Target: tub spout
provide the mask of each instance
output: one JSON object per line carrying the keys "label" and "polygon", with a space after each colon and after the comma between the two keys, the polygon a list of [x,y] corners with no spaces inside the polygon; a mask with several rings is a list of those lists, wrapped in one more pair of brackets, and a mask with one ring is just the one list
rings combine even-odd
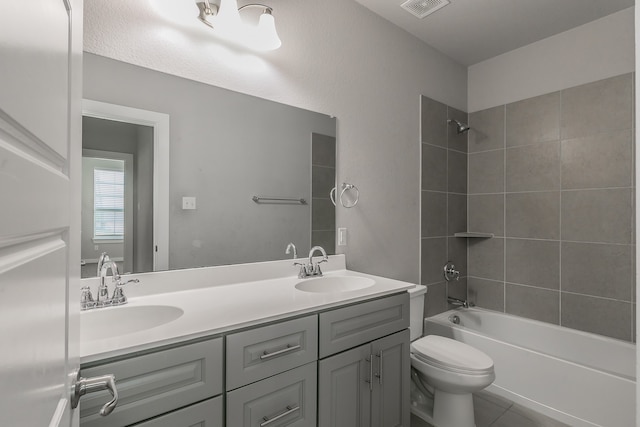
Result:
{"label": "tub spout", "polygon": [[468,302],[468,301],[452,297],[447,297],[447,299],[448,303],[454,306],[462,307],[467,308],[472,307],[475,305],[472,303]]}

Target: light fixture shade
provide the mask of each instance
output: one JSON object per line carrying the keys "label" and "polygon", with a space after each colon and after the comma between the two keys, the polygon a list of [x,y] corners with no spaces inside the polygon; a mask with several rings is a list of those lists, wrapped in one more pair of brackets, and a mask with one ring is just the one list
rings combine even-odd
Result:
{"label": "light fixture shade", "polygon": [[274,50],[279,48],[282,44],[276,30],[274,17],[268,8],[259,18],[257,29],[259,48],[263,50]]}
{"label": "light fixture shade", "polygon": [[243,32],[243,24],[240,17],[236,0],[221,0],[219,10],[215,20],[214,26],[218,32],[226,37],[235,37]]}

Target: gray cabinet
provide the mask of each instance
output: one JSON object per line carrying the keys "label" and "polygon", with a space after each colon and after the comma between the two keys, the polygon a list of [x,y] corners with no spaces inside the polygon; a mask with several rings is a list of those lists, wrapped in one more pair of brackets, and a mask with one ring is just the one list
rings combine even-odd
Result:
{"label": "gray cabinet", "polygon": [[278,427],[282,426],[301,427],[316,427],[317,399],[317,364],[315,362],[296,368],[227,393],[227,427]]}
{"label": "gray cabinet", "polygon": [[140,423],[134,425],[136,427],[224,427],[223,414],[222,395],[218,397],[183,408],[162,416]]}
{"label": "gray cabinet", "polygon": [[127,426],[222,394],[223,364],[222,338],[210,340],[169,349],[82,369],[81,376],[89,377],[113,373],[116,378],[119,397],[118,407],[108,417],[101,417],[98,413],[103,404],[111,399],[107,392],[92,393],[83,397],[80,407],[80,422],[82,427]]}
{"label": "gray cabinet", "polygon": [[[408,293],[373,301],[320,314],[320,354],[329,356],[319,361],[318,427],[409,427],[410,357],[408,321]],[[369,342],[339,353],[330,355],[346,347],[361,344],[365,339]]]}
{"label": "gray cabinet", "polygon": [[256,381],[276,374],[317,360],[317,315],[314,315],[231,334],[226,337],[226,382],[226,389],[231,390]]}
{"label": "gray cabinet", "polygon": [[320,358],[366,343],[409,327],[409,297],[407,292],[401,294],[358,304],[321,313],[319,323],[319,336]]}

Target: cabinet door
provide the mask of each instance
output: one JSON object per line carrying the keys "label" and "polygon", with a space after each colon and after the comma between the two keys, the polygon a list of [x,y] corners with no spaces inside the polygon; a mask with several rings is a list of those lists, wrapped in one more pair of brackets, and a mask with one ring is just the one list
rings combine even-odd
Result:
{"label": "cabinet door", "polygon": [[318,407],[318,427],[368,427],[370,423],[370,404],[373,370],[370,360],[371,356],[371,344],[366,344],[320,361],[318,370],[319,384]]}
{"label": "cabinet door", "polygon": [[223,427],[222,396],[204,401],[153,419],[135,425],[135,427]]}
{"label": "cabinet door", "polygon": [[317,364],[314,362],[234,390],[227,393],[227,411],[226,418],[228,427],[315,427],[317,418]]}
{"label": "cabinet door", "polygon": [[410,419],[410,353],[410,341],[409,330],[405,330],[372,342],[372,350],[374,357],[374,384],[372,396],[372,412],[371,427],[409,427]]}

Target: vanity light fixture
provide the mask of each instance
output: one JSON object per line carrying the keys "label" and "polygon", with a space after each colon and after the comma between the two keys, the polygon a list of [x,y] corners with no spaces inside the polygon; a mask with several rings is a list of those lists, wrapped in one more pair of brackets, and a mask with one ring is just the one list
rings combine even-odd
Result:
{"label": "vanity light fixture", "polygon": [[[237,0],[220,0],[220,5],[211,4],[208,0],[195,0],[199,13],[197,19],[214,30],[219,37],[235,42],[254,49],[267,51],[278,49],[281,45],[281,41],[277,33],[271,7],[261,4],[248,4],[238,8]],[[240,16],[240,11],[253,7],[263,8],[257,25],[250,25],[243,22]]]}

